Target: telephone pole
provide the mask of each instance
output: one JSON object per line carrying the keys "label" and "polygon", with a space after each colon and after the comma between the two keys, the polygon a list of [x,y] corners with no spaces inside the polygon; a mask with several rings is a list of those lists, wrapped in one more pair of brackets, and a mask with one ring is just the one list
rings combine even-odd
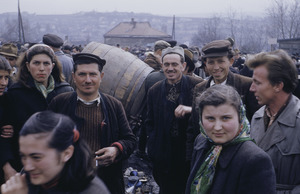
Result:
{"label": "telephone pole", "polygon": [[173,21],[172,34],[172,39],[175,40],[176,40],[175,37],[175,15],[173,15]]}
{"label": "telephone pole", "polygon": [[25,43],[25,38],[23,25],[21,13],[20,8],[20,0],[18,0],[18,24],[19,38],[19,42],[23,44]]}

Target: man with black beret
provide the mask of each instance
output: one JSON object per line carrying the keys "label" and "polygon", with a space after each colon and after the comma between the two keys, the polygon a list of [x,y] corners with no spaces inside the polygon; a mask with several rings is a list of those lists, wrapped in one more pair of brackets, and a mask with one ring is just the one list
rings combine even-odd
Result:
{"label": "man with black beret", "polygon": [[106,62],[105,60],[96,55],[88,53],[78,53],[73,55],[74,65],[72,76],[76,87],[76,92],[65,93],[54,98],[49,106],[50,110],[70,116],[76,124],[81,137],[86,141],[95,155],[95,164],[97,167],[97,175],[104,181],[111,193],[116,194],[121,194],[125,192],[125,188],[123,179],[122,166],[123,161],[127,159],[133,151],[136,143],[136,139],[129,126],[123,106],[119,100],[109,95],[99,92],[100,85],[104,74],[102,70]]}
{"label": "man with black beret", "polygon": [[195,86],[195,95],[193,99],[192,114],[189,121],[189,125],[187,131],[187,158],[191,158],[193,149],[194,140],[199,133],[199,115],[197,105],[195,101],[195,98],[208,88],[216,84],[230,85],[235,88],[240,95],[243,102],[246,108],[247,117],[250,122],[252,117],[259,107],[253,92],[250,92],[249,90],[252,83],[252,79],[241,75],[232,73],[230,69],[234,61],[233,57],[235,52],[232,49],[232,43],[228,40],[215,40],[205,45],[202,49],[203,56],[202,57],[206,65],[207,70],[210,76],[208,79]]}
{"label": "man with black beret", "polygon": [[62,65],[63,71],[66,81],[70,83],[71,81],[71,77],[73,65],[73,61],[72,58],[64,54],[64,53],[61,49],[61,48],[64,43],[63,39],[58,36],[54,34],[45,34],[43,37],[43,43],[51,47],[55,53],[59,61]]}

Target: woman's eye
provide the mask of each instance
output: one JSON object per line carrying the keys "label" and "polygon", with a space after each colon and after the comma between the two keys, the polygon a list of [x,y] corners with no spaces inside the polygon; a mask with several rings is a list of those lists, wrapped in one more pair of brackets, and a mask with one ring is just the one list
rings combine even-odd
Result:
{"label": "woman's eye", "polygon": [[206,119],[209,121],[213,121],[215,119],[212,117],[207,117]]}
{"label": "woman's eye", "polygon": [[222,118],[224,119],[222,120],[228,120],[232,117],[226,116]]}

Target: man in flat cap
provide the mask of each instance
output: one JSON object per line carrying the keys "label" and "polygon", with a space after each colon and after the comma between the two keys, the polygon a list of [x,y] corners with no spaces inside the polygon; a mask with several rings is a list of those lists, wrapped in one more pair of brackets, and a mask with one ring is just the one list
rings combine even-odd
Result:
{"label": "man in flat cap", "polygon": [[0,49],[0,55],[4,56],[7,60],[13,69],[12,68],[11,74],[13,77],[16,76],[17,71],[17,67],[16,63],[18,56],[18,48],[15,44],[11,43],[6,43],[5,45],[4,43]]}
{"label": "man in flat cap", "polygon": [[232,73],[230,69],[234,61],[233,57],[234,53],[232,49],[232,43],[228,40],[215,40],[205,45],[202,49],[203,54],[202,58],[205,62],[207,70],[209,73],[210,77],[206,80],[195,86],[195,94],[193,101],[193,106],[192,115],[189,122],[187,138],[187,158],[191,158],[192,154],[194,140],[199,133],[199,121],[198,106],[195,100],[197,96],[200,96],[203,91],[212,86],[216,84],[230,85],[235,88],[240,95],[243,102],[246,108],[247,117],[250,122],[251,119],[256,110],[258,110],[259,106],[255,98],[254,93],[249,91],[253,79],[241,75]]}
{"label": "man in flat cap", "polygon": [[189,162],[185,161],[186,147],[186,130],[191,110],[193,91],[194,86],[203,80],[188,76],[182,75],[186,65],[185,61],[183,48],[176,46],[174,47],[168,47],[162,51],[162,68],[166,78],[163,80],[158,82],[149,89],[147,99],[147,111],[146,126],[148,138],[148,154],[153,163],[153,176],[160,188],[160,193],[165,194],[179,194],[184,193],[187,177],[189,173]]}
{"label": "man in flat cap", "polygon": [[63,69],[63,73],[67,82],[71,83],[71,77],[73,65],[73,61],[72,58],[64,54],[64,53],[61,49],[61,48],[64,43],[63,39],[62,39],[58,36],[54,34],[45,34],[43,37],[43,43],[51,47],[55,53],[59,61],[62,65]]}
{"label": "man in flat cap", "polygon": [[122,171],[122,162],[129,157],[135,147],[136,139],[129,126],[124,109],[120,101],[111,96],[99,92],[100,85],[104,74],[102,71],[106,61],[93,54],[87,53],[77,53],[79,54],[73,55],[74,65],[72,76],[76,87],[76,92],[65,93],[64,95],[60,95],[53,99],[49,107],[50,110],[70,116],[76,124],[81,136],[88,144],[95,155],[98,176],[105,182],[111,193],[116,194],[124,193],[125,189]]}
{"label": "man in flat cap", "polygon": [[155,71],[159,71],[161,68],[161,60],[162,50],[166,48],[172,46],[169,43],[163,40],[158,40],[160,41],[156,41],[154,45],[154,52],[153,54],[149,53],[145,59],[144,62],[154,69]]}

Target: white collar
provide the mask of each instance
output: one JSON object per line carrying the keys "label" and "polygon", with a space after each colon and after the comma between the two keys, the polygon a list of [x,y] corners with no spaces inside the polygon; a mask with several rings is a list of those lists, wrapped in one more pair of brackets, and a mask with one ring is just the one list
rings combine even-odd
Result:
{"label": "white collar", "polygon": [[[214,79],[212,79],[210,83],[210,87],[216,84],[214,81]],[[226,85],[226,83],[227,79],[220,84],[222,85]]]}
{"label": "white collar", "polygon": [[93,99],[94,100],[88,101],[84,100],[78,96],[77,95],[77,100],[79,100],[85,104],[88,105],[94,104],[92,103],[97,102],[97,105],[98,107],[101,101],[100,100],[100,94],[99,92],[97,98]]}

